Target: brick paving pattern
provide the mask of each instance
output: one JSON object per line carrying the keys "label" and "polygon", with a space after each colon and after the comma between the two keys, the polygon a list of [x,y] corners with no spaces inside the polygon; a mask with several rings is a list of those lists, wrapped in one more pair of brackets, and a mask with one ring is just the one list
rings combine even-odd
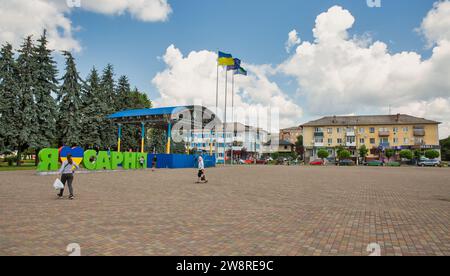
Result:
{"label": "brick paving pattern", "polygon": [[121,172],[77,175],[74,183],[76,201],[58,200],[52,186],[55,176],[38,176],[31,172],[0,172],[0,255],[69,255],[65,250],[68,244],[80,243],[82,255],[310,255],[368,255],[367,246],[371,243],[379,243],[382,255],[450,255],[450,168],[417,168],[259,167],[228,167],[208,170],[209,185],[194,185],[196,170],[173,170]]}

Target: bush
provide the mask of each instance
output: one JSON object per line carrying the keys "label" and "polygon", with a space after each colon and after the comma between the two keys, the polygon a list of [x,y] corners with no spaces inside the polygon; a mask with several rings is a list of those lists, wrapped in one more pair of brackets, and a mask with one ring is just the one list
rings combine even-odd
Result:
{"label": "bush", "polygon": [[436,159],[440,157],[440,153],[438,151],[434,150],[429,150],[425,152],[425,157],[429,159]]}
{"label": "bush", "polygon": [[347,150],[340,150],[338,154],[339,159],[342,160],[347,159],[351,157],[351,153]]}
{"label": "bush", "polygon": [[387,149],[385,153],[386,157],[390,160],[395,154],[395,150],[391,149]]}
{"label": "bush", "polygon": [[412,160],[413,158],[413,154],[411,150],[402,150],[400,153],[400,157],[404,159]]}
{"label": "bush", "polygon": [[318,157],[322,159],[324,159],[328,158],[329,154],[329,152],[327,150],[321,149],[318,152]]}

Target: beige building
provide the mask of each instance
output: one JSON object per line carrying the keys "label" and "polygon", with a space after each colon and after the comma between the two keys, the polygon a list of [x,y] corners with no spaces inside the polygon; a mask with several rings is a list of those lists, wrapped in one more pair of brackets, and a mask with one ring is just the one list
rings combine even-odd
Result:
{"label": "beige building", "polygon": [[413,150],[420,149],[433,149],[440,150],[438,128],[439,122],[434,121],[402,114],[396,115],[358,116],[340,116],[326,117],[303,124],[303,129],[305,156],[308,161],[317,157],[317,153],[319,149],[326,149],[330,152],[330,157],[336,157],[336,147],[343,146],[349,150],[355,159],[358,155],[358,149],[364,144],[370,152],[367,159],[378,159],[383,156],[383,152],[387,149],[394,149],[398,151],[405,149],[409,149]]}
{"label": "beige building", "polygon": [[295,127],[283,129],[280,130],[280,141],[287,141],[295,145],[299,136],[303,134],[302,127],[298,126],[300,127]]}

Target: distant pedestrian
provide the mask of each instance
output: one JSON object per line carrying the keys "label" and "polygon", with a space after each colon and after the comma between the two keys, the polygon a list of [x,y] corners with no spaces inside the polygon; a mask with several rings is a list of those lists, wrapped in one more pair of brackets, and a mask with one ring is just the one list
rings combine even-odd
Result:
{"label": "distant pedestrian", "polygon": [[139,160],[140,166],[142,168],[144,168],[145,162],[145,157],[143,156],[141,156]]}
{"label": "distant pedestrian", "polygon": [[197,183],[201,183],[201,181],[204,181],[204,183],[208,183],[208,181],[206,177],[205,167],[204,165],[204,161],[202,156],[199,156],[198,161],[198,179]]}
{"label": "distant pedestrian", "polygon": [[157,164],[157,155],[155,154],[152,161],[152,171],[155,171]]}
{"label": "distant pedestrian", "polygon": [[[79,169],[79,167],[72,159],[72,155],[68,154],[67,156],[67,160],[63,162],[63,163],[59,172],[61,175],[61,182],[69,187],[69,193],[70,191],[69,199],[72,200],[74,199],[73,187],[72,185],[74,178],[74,174],[77,169]],[[58,195],[60,199],[63,197],[64,189],[63,187]]]}

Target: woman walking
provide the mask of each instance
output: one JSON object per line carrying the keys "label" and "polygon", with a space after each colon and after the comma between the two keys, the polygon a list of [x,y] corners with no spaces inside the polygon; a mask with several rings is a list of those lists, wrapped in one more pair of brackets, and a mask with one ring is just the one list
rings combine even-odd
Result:
{"label": "woman walking", "polygon": [[[59,172],[61,175],[61,181],[64,185],[65,186],[67,182],[67,184],[69,188],[70,196],[69,194],[69,199],[72,200],[74,199],[73,188],[72,184],[74,179],[74,174],[77,169],[79,169],[79,166],[72,160],[72,156],[69,154],[66,161],[64,161]],[[63,187],[58,195],[58,196],[61,200],[63,198],[64,188]]]}
{"label": "woman walking", "polygon": [[205,170],[204,161],[202,156],[199,156],[198,161],[198,179],[197,183],[201,183],[201,181],[204,181],[204,183],[208,183],[208,181],[206,177]]}

